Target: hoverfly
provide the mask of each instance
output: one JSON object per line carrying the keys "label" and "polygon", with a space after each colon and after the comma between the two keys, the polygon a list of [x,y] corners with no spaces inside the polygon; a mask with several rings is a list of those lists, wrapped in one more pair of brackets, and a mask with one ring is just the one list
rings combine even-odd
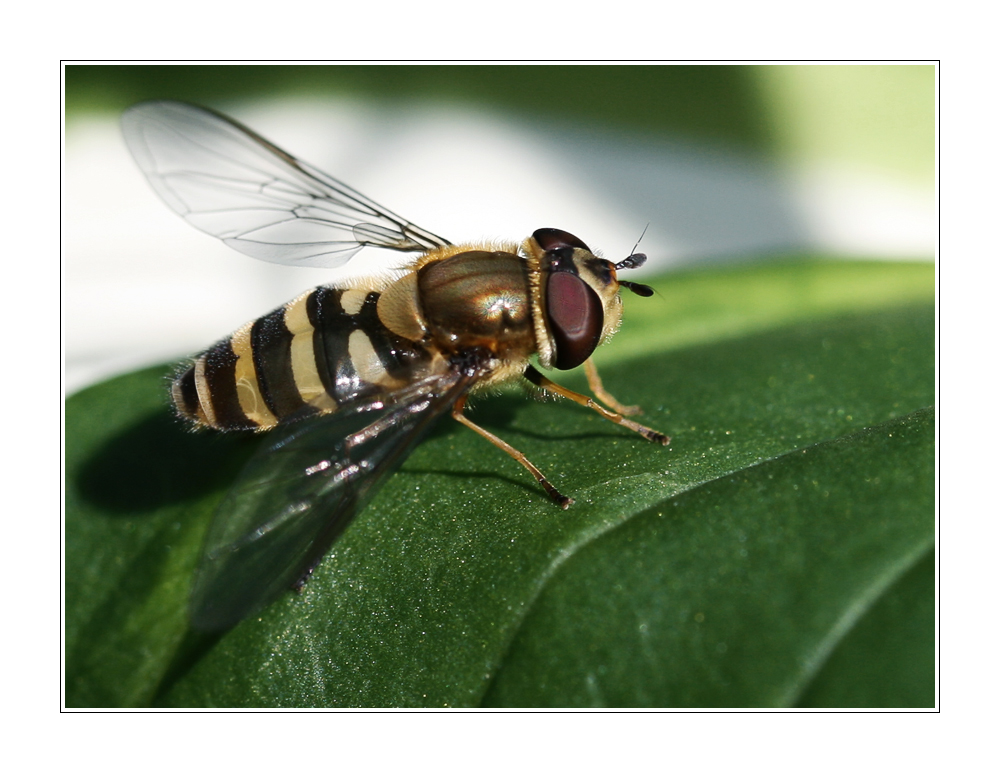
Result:
{"label": "hoverfly", "polygon": [[[647,297],[650,287],[618,279],[617,271],[641,266],[646,256],[635,252],[616,264],[597,257],[581,239],[555,228],[540,228],[521,243],[455,244],[417,226],[219,113],[182,103],[165,101],[138,104],[125,112],[122,121],[126,145],[162,200],[192,225],[253,258],[289,265],[340,267],[366,246],[414,254],[403,269],[347,279],[314,289],[247,325],[203,352],[172,381],[171,395],[178,414],[195,426],[223,430],[283,430],[251,460],[218,509],[206,540],[191,599],[192,626],[204,630],[223,630],[265,606],[289,588],[300,589],[334,541],[386,477],[397,468],[436,420],[447,413],[519,461],[561,508],[571,504],[523,454],[464,415],[468,394],[522,378],[541,389],[573,400],[654,442],[666,445],[670,439],[625,417],[639,409],[621,405],[604,390],[589,355],[615,332],[621,320],[620,286]],[[534,355],[544,368],[571,369],[583,364],[594,394],[608,407],[553,383],[528,361]]]}

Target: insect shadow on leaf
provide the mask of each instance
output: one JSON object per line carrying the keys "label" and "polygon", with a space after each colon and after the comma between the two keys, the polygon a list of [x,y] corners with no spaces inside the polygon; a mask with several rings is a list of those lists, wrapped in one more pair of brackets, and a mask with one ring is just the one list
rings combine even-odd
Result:
{"label": "insect shadow on leaf", "polygon": [[129,517],[170,505],[199,499],[209,493],[229,486],[260,444],[262,437],[247,434],[192,432],[181,424],[166,408],[139,421],[112,438],[91,454],[82,464],[76,480],[81,497],[109,513]]}

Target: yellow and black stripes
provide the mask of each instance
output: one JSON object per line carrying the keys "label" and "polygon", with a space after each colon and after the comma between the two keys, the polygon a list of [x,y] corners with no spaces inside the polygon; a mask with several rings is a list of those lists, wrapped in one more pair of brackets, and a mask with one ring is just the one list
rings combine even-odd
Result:
{"label": "yellow and black stripes", "polygon": [[250,337],[253,360],[259,390],[273,415],[277,417],[289,416],[305,409],[307,405],[295,385],[291,355],[291,346],[294,336],[285,323],[285,306],[258,319],[252,324]]}
{"label": "yellow and black stripes", "polygon": [[377,313],[378,292],[360,289],[339,289],[319,287],[249,324],[200,355],[193,365],[175,379],[171,392],[179,414],[197,423],[217,429],[267,429],[287,420],[315,413],[331,412],[349,401],[380,396],[428,372],[432,355],[423,346],[395,335],[382,324]]}

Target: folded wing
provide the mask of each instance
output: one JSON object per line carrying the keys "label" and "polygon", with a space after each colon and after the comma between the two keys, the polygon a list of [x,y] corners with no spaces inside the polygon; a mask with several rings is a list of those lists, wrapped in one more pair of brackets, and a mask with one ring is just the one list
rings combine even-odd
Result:
{"label": "folded wing", "polygon": [[252,458],[214,516],[196,578],[191,603],[192,626],[200,630],[225,630],[277,598],[281,593],[304,582],[337,537],[388,477],[404,460],[432,426],[474,382],[477,373],[452,371],[408,387],[395,396],[391,404],[363,403],[276,432]]}

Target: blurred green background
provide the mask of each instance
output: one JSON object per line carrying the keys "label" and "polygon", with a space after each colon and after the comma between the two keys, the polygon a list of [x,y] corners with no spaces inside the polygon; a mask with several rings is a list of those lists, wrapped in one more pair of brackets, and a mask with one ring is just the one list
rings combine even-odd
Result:
{"label": "blurred green background", "polygon": [[399,103],[445,101],[506,111],[515,116],[541,121],[574,122],[660,134],[789,159],[833,161],[872,168],[927,187],[934,180],[935,68],[930,64],[880,65],[711,65],[445,66],[437,65],[135,66],[67,65],[65,72],[66,109],[69,120],[85,111],[120,111],[139,100],[168,98],[210,103],[294,95],[318,97],[355,97]]}

